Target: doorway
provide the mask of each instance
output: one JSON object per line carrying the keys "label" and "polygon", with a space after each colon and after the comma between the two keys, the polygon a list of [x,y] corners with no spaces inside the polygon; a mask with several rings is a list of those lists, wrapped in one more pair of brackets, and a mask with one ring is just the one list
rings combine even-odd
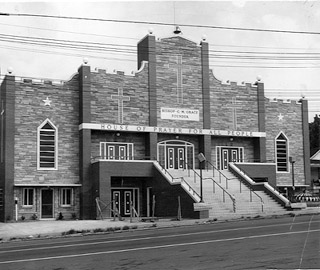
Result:
{"label": "doorway", "polygon": [[228,168],[228,164],[231,162],[243,162],[243,151],[244,153],[243,147],[232,147],[218,146],[217,149],[217,167],[221,170],[227,170]]}
{"label": "doorway", "polygon": [[131,209],[130,206],[131,202],[135,211],[139,214],[139,198],[138,200],[139,189],[137,188],[131,188],[133,189],[125,188],[118,188],[116,189],[112,189],[112,199],[114,202],[112,205],[112,216],[114,216],[114,213],[117,212],[123,217],[130,217],[131,213],[130,212]]}
{"label": "doorway", "polygon": [[41,218],[45,219],[48,218],[53,218],[53,190],[51,189],[42,189],[41,192]]}
{"label": "doorway", "polygon": [[186,169],[187,164],[189,168],[194,168],[194,145],[188,142],[179,140],[171,140],[169,141],[165,141],[158,143],[158,161],[161,165],[167,169],[171,169],[180,170]]}

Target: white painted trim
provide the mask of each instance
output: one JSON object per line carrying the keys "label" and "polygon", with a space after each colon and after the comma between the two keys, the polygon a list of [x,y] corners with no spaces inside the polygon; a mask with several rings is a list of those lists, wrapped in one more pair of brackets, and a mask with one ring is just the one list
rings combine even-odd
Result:
{"label": "white painted trim", "polygon": [[167,134],[177,134],[200,135],[223,136],[242,137],[266,137],[266,132],[244,131],[222,130],[207,129],[187,128],[160,127],[145,126],[127,125],[116,124],[104,123],[100,124],[96,123],[83,123],[79,125],[79,130],[85,129],[94,130],[114,131],[127,132],[149,133],[152,132],[162,134],[160,133]]}
{"label": "white painted trim", "polygon": [[238,162],[232,162],[237,165],[237,164],[246,165],[257,165],[261,166],[262,165],[267,165],[265,166],[270,165],[276,165],[276,163],[266,163],[252,162],[240,162],[242,163]]}
{"label": "white painted trim", "polygon": [[80,187],[83,185],[81,184],[50,184],[52,183],[44,184],[40,184],[36,183],[32,184],[33,183],[29,183],[27,184],[14,184],[15,187]]}
{"label": "white painted trim", "polygon": [[[291,169],[290,163],[289,160],[290,153],[289,148],[289,140],[285,133],[282,131],[280,131],[276,137],[274,139],[274,147],[275,159],[276,169],[276,173],[283,174],[281,173],[286,174],[290,173]],[[283,135],[284,136],[286,140],[287,156],[287,166],[288,170],[286,171],[278,171],[277,158],[277,138],[281,135]]]}
{"label": "white painted trim", "polygon": [[[100,157],[105,157],[101,160],[116,160],[118,159],[113,159],[105,158],[111,156],[109,154],[109,146],[114,147],[114,154],[115,152],[115,146],[119,146],[119,150],[120,150],[120,146],[122,147],[126,146],[125,147],[126,154],[125,157],[131,157],[134,161],[134,143],[117,142],[109,141],[107,142],[100,142]],[[129,145],[130,146],[132,147],[132,151],[131,156],[129,151],[130,149]],[[125,161],[129,160],[130,161],[131,159],[122,159],[119,161]],[[107,145],[108,147],[106,147]]]}
{"label": "white painted trim", "polygon": [[[37,129],[37,170],[42,171],[49,171],[58,170],[58,128],[51,122],[49,118],[48,118],[40,124]],[[54,155],[55,160],[55,164],[54,168],[41,168],[40,165],[40,131],[45,124],[46,124],[48,123],[54,128],[55,132],[55,157]]]}

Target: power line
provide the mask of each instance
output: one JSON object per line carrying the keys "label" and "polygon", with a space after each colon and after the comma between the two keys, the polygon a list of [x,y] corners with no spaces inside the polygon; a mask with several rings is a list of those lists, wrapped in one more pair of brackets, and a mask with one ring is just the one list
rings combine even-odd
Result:
{"label": "power line", "polygon": [[[113,38],[120,39],[124,39],[137,40],[137,38],[128,37],[112,36],[100,34],[88,33],[70,31],[55,29],[44,28],[38,27],[25,26],[21,25],[11,24],[0,23],[0,25],[3,25],[12,27],[16,27],[39,30],[56,32],[67,33],[79,35],[84,35],[102,37]],[[309,50],[307,51],[314,50],[319,50],[316,48],[312,48],[284,47],[280,47],[260,46],[238,45],[218,44],[210,44],[210,46],[221,47],[225,48],[226,47],[248,48],[263,49],[270,49],[291,50]]]}
{"label": "power line", "polygon": [[71,34],[84,35],[102,37],[112,38],[123,39],[129,39],[136,40],[136,38],[124,37],[114,36],[110,36],[101,34],[87,33],[70,31],[54,29],[45,28],[37,27],[26,26],[11,24],[0,23],[0,25],[3,25],[13,27],[18,27],[23,28],[40,30],[47,31],[58,32]]}
{"label": "power line", "polygon": [[[17,16],[30,17],[51,18],[58,19],[81,20],[92,21],[109,22],[120,23],[143,24],[155,25],[166,26],[175,26],[175,23],[153,22],[143,21],[121,20],[109,19],[95,18],[79,17],[63,16],[49,15],[39,14],[17,13],[6,13],[0,12],[0,16]],[[227,30],[245,31],[266,32],[277,33],[296,34],[320,35],[320,32],[304,31],[283,30],[271,29],[249,28],[236,27],[218,26],[207,25],[185,24],[179,24],[179,26],[187,27],[216,29]]]}
{"label": "power line", "polygon": [[[70,49],[76,49],[90,51],[94,51],[99,53],[106,52],[111,52],[121,54],[136,54],[136,49],[132,49],[137,47],[133,45],[95,42],[73,41],[60,39],[44,38],[21,36],[12,35],[0,34],[0,41],[31,45],[44,46],[48,46],[57,48]],[[251,60],[250,64],[252,64],[252,60],[268,60],[277,60],[288,61],[301,60],[305,61],[308,60],[313,61],[320,60],[320,57],[312,57],[300,56],[296,57],[278,56],[272,56],[270,52],[253,52],[231,51],[232,54],[210,54],[208,58],[216,59],[220,58],[226,60],[228,59],[233,60],[238,60],[249,59]],[[317,66],[270,66],[263,66],[259,65],[259,68],[317,68]],[[247,67],[254,68],[258,66],[250,65],[242,66],[228,65],[228,67]],[[265,53],[270,54],[267,56],[261,56],[258,54],[263,54]],[[217,67],[226,67],[225,65],[214,65]],[[256,54],[256,56],[252,55],[243,55],[247,53]],[[216,52],[215,50],[211,50],[208,52]],[[318,55],[318,53],[313,53],[315,55]],[[277,55],[277,52],[272,53]],[[313,54],[308,52],[308,55]],[[294,53],[287,53],[290,54],[296,54]],[[241,63],[245,63],[243,60]]]}

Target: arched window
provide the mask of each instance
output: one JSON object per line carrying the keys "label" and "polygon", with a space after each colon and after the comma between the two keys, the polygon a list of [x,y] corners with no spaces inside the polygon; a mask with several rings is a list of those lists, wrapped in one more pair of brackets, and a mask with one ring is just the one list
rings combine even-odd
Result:
{"label": "arched window", "polygon": [[288,160],[288,140],[286,136],[281,132],[276,138],[275,142],[276,144],[276,157],[277,171],[280,172],[287,172],[289,171]]}
{"label": "arched window", "polygon": [[41,170],[53,170],[57,169],[57,140],[58,134],[57,129],[49,119],[46,119],[38,128],[38,149],[37,154],[38,152],[37,158],[38,156],[38,169]]}

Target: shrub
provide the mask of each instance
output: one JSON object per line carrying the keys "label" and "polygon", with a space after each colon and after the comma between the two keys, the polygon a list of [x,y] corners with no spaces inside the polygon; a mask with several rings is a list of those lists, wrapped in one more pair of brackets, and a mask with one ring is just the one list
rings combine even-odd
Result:
{"label": "shrub", "polygon": [[100,228],[97,228],[92,231],[95,233],[100,232],[104,232],[104,229]]}
{"label": "shrub", "polygon": [[64,217],[61,212],[60,212],[57,218],[57,220],[63,220],[64,218]]}

